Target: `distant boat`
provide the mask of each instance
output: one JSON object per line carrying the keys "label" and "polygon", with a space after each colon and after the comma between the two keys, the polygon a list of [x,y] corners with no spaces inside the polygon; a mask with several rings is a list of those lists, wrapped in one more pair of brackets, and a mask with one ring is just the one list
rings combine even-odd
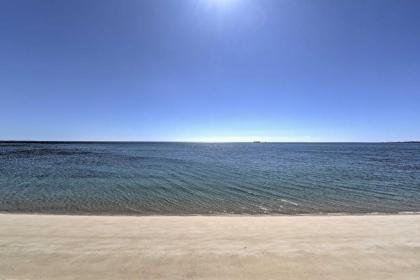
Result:
{"label": "distant boat", "polygon": [[261,141],[253,141],[253,143],[261,143]]}

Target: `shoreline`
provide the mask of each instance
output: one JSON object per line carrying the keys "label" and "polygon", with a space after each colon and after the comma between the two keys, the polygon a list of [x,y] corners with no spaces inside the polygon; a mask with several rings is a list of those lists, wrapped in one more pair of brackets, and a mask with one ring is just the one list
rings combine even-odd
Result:
{"label": "shoreline", "polygon": [[269,216],[118,216],[42,215],[36,214],[0,214],[0,279],[280,279],[418,279],[420,275],[420,214],[396,215],[369,215]]}
{"label": "shoreline", "polygon": [[136,214],[128,213],[124,214],[116,213],[117,214],[109,213],[104,213],[66,212],[16,212],[0,211],[0,215],[25,215],[66,216],[95,217],[324,217],[333,216],[331,217],[339,216],[387,216],[400,215],[404,216],[409,215],[420,215],[420,211],[412,211],[390,212],[374,212],[358,213],[346,212],[316,213],[294,214],[280,214],[276,213],[258,214],[250,214],[246,213],[242,214],[228,213],[200,214],[201,213],[195,214],[163,214]]}

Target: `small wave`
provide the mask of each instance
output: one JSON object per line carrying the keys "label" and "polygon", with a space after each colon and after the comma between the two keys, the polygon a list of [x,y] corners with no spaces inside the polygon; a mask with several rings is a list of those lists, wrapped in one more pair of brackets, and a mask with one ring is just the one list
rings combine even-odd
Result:
{"label": "small wave", "polygon": [[281,201],[295,206],[298,206],[298,203],[288,200],[284,199],[281,199]]}

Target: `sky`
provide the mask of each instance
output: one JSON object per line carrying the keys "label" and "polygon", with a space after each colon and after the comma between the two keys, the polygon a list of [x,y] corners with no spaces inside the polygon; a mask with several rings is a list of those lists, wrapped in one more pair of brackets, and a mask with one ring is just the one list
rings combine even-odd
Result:
{"label": "sky", "polygon": [[79,0],[67,1],[45,0],[1,0],[0,5],[0,140],[81,140],[158,141],[300,141],[304,142],[333,141],[389,141],[420,140],[420,1],[410,0],[181,0]]}

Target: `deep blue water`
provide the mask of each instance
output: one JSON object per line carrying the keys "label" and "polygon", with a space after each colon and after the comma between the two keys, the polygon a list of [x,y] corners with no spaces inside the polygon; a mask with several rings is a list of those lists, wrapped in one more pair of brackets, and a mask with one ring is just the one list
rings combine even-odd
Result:
{"label": "deep blue water", "polygon": [[0,211],[21,212],[73,213],[96,214],[211,214],[226,213],[267,214],[348,213],[420,211],[420,144],[338,144],[231,143],[215,144],[191,143],[57,143],[0,143]]}

